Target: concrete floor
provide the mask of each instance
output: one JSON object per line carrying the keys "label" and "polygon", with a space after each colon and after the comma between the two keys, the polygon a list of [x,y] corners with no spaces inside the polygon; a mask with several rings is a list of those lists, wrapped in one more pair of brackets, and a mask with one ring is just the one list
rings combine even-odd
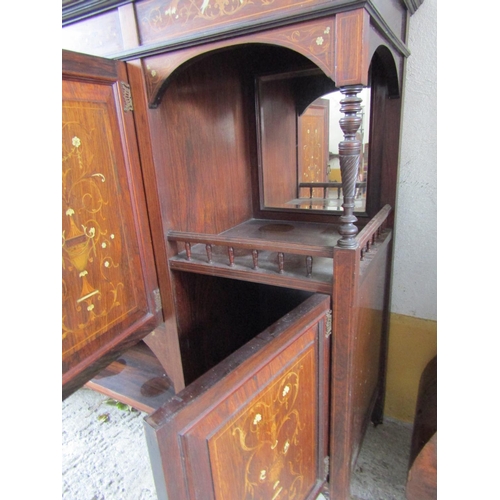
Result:
{"label": "concrete floor", "polygon": [[[62,402],[62,500],[157,500],[143,429],[144,413],[123,410],[105,403],[107,397],[84,387]],[[356,466],[351,487],[353,500],[405,500],[405,487],[411,435],[411,425],[387,419],[384,424],[375,428],[370,426]]]}

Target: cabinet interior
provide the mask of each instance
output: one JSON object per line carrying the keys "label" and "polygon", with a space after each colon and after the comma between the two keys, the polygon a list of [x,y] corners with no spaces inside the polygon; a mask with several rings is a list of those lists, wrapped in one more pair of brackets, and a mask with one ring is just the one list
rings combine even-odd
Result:
{"label": "cabinet interior", "polygon": [[[205,275],[174,271],[173,278],[175,291],[179,341],[185,382],[187,386],[255,337],[292,311],[313,294],[307,291]],[[121,400],[149,413],[174,397],[175,393],[171,381],[154,354],[144,342],[140,342],[101,372],[87,386],[108,394],[115,395]]]}
{"label": "cabinet interior", "polygon": [[[262,174],[260,174],[258,121],[259,107],[267,107],[271,113],[285,112],[291,121],[295,120],[295,110],[306,100],[312,101],[327,90],[326,77],[315,74],[300,87],[295,85],[291,119],[289,99],[283,99],[290,91],[290,86],[282,87],[273,100],[257,103],[256,78],[260,75],[307,70],[318,72],[318,68],[303,56],[291,50],[262,44],[251,44],[246,46],[216,51],[200,56],[178,68],[166,82],[157,108],[151,111],[152,126],[156,139],[152,143],[161,192],[162,215],[165,229],[197,233],[218,234],[253,218],[308,220],[315,217],[323,222],[337,222],[335,217],[298,210],[266,210],[261,203]],[[267,154],[279,158],[280,164],[289,162],[291,174],[295,175],[296,153],[296,136],[285,132],[288,125],[285,119],[280,121],[281,133],[269,132],[274,144],[267,148]],[[277,185],[286,181],[282,176],[271,182]]]}
{"label": "cabinet interior", "polygon": [[174,272],[174,284],[176,295],[179,338],[186,386],[278,320],[313,294],[310,292],[304,291],[192,273]]}

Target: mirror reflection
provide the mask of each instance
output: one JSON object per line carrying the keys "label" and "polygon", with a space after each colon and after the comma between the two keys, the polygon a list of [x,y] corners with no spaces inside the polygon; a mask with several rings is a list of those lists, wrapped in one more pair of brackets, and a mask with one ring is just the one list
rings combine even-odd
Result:
{"label": "mirror reflection", "polygon": [[[338,149],[338,145],[344,138],[339,122],[343,115],[340,111],[340,102],[343,97],[338,89],[327,93],[316,99],[302,111],[298,91],[306,85],[307,78],[292,78],[288,76],[281,78],[266,78],[259,81],[261,181],[262,203],[265,208],[274,208],[297,209],[342,212],[343,197]],[[356,190],[355,212],[362,213],[366,211],[367,176],[369,165],[368,151],[370,111],[370,88],[365,88],[359,95],[362,100],[362,122],[356,138],[362,142],[362,152]]]}

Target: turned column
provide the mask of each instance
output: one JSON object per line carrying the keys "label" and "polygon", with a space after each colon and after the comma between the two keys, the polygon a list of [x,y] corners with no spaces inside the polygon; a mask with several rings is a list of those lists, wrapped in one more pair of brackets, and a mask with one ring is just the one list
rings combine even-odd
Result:
{"label": "turned column", "polygon": [[341,105],[340,111],[346,115],[340,119],[340,126],[344,135],[344,140],[339,143],[339,157],[342,183],[343,197],[343,206],[344,212],[340,219],[341,224],[339,231],[341,238],[338,242],[338,246],[346,248],[355,248],[357,244],[355,237],[358,232],[358,228],[353,224],[358,220],[354,215],[356,184],[358,175],[362,143],[356,139],[356,134],[361,124],[361,105],[362,99],[356,95],[364,88],[360,85],[340,87],[340,90],[345,97],[340,101]]}

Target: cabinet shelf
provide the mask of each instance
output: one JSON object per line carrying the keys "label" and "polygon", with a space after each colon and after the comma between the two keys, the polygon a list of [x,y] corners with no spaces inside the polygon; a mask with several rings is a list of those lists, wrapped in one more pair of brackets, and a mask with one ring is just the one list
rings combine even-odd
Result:
{"label": "cabinet shelf", "polygon": [[170,269],[283,286],[311,291],[327,293],[331,292],[333,276],[333,248],[340,237],[336,225],[300,223],[296,222],[252,219],[217,235],[175,231],[168,232],[168,241],[178,243],[178,254],[170,259]]}
{"label": "cabinet shelf", "polygon": [[165,403],[175,396],[174,388],[164,369],[156,357],[146,344],[141,341],[123,354],[120,358],[113,362],[100,372],[93,379],[86,383],[86,387],[94,390],[149,414],[158,409]]}

